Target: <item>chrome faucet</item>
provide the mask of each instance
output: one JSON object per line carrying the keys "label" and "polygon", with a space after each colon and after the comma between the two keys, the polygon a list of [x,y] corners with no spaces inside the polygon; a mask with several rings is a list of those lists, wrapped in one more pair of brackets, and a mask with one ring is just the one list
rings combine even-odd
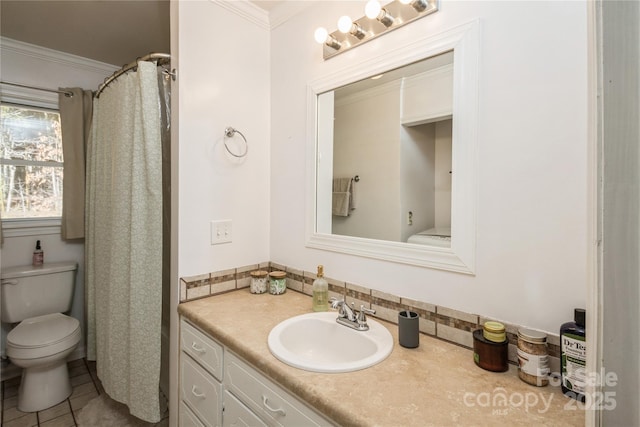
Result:
{"label": "chrome faucet", "polygon": [[329,301],[333,309],[338,309],[338,316],[335,321],[340,324],[359,331],[365,331],[369,329],[369,327],[367,323],[366,314],[375,314],[375,310],[369,309],[361,305],[359,311],[355,310],[353,301],[351,307],[344,300],[340,300],[332,296]]}

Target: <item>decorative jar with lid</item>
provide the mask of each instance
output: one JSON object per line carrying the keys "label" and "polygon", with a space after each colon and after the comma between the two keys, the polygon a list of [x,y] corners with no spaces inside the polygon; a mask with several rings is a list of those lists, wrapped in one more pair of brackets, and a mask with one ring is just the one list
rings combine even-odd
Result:
{"label": "decorative jar with lid", "polygon": [[250,273],[251,277],[250,288],[251,293],[257,294],[261,294],[267,292],[268,272],[263,270],[257,270]]}
{"label": "decorative jar with lid", "polygon": [[273,295],[279,295],[285,293],[286,289],[286,273],[283,271],[274,271],[269,273],[270,281],[269,292]]}
{"label": "decorative jar with lid", "polygon": [[521,328],[518,332],[518,343],[517,347],[518,363],[518,374],[520,379],[529,384],[537,386],[545,386],[549,383],[548,376],[550,371],[548,358],[547,345],[546,343],[547,337],[545,333],[529,329]]}

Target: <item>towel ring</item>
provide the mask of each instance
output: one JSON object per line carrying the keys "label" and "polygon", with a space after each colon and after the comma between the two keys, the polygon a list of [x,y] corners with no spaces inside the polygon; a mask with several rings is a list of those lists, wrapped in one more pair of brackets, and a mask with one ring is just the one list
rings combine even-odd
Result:
{"label": "towel ring", "polygon": [[[241,158],[246,156],[248,152],[248,143],[246,138],[241,132],[237,130],[232,127],[226,127],[224,131],[224,136],[223,140],[226,151],[233,156],[237,158]],[[236,133],[240,134],[245,144],[245,148],[244,152],[240,154],[236,154],[230,150],[225,139],[233,137]]]}

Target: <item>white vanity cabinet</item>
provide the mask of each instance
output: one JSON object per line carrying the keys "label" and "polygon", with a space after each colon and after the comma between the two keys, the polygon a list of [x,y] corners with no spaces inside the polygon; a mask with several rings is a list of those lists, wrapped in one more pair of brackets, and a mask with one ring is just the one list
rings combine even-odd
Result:
{"label": "white vanity cabinet", "polygon": [[188,322],[181,320],[180,388],[180,425],[184,427],[191,426],[220,426],[222,422],[222,395],[223,347],[214,341]]}
{"label": "white vanity cabinet", "polygon": [[181,347],[180,360],[180,396],[179,423],[180,427],[209,426],[269,426],[296,427],[327,426],[332,424],[320,415],[267,378],[239,357],[224,347],[183,318],[180,324]]}
{"label": "white vanity cabinet", "polygon": [[280,387],[261,374],[233,353],[227,351],[225,355],[224,370],[224,388],[234,395],[270,426],[324,426],[331,425],[331,423],[306,406]]}
{"label": "white vanity cabinet", "polygon": [[232,394],[226,390],[224,392],[224,402],[223,427],[247,426],[256,427],[266,427],[266,424]]}
{"label": "white vanity cabinet", "polygon": [[417,75],[405,78],[402,91],[402,105],[401,122],[403,125],[410,126],[448,119],[452,117],[453,111],[453,65],[449,64]]}
{"label": "white vanity cabinet", "polygon": [[179,413],[180,425],[184,427],[205,427],[203,423],[197,418],[185,403],[184,401],[180,401],[180,406]]}

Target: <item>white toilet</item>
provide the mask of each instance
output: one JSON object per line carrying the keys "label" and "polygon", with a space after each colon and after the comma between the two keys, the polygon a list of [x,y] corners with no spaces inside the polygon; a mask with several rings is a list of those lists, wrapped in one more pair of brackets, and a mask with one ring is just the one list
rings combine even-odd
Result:
{"label": "white toilet", "polygon": [[69,311],[72,302],[77,264],[73,262],[45,264],[39,267],[27,266],[4,268],[1,273],[1,321],[8,323],[19,323],[7,335],[6,351],[9,358],[16,366],[24,368],[18,396],[18,410],[25,412],[33,412],[42,410],[60,403],[70,395],[72,390],[67,369],[66,358],[75,348],[81,339],[80,321],[61,313]]}

